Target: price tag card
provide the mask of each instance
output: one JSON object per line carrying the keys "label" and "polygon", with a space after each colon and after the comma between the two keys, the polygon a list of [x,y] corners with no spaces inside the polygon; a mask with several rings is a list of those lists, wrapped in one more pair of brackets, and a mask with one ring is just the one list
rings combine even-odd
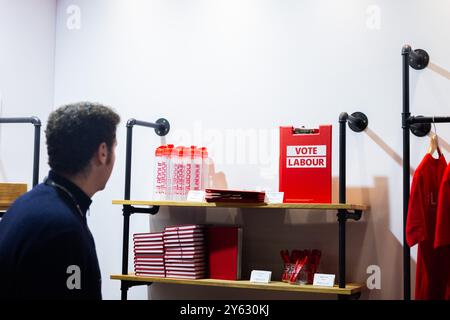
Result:
{"label": "price tag card", "polygon": [[323,274],[315,273],[314,276],[313,285],[316,286],[333,287],[334,285],[335,279],[335,275],[333,274]]}
{"label": "price tag card", "polygon": [[271,275],[272,273],[271,271],[253,270],[252,269],[251,275],[250,282],[261,283],[269,283],[271,279]]}
{"label": "price tag card", "polygon": [[283,203],[284,196],[284,192],[266,192],[265,195],[265,199],[266,203],[273,204],[279,204]]}
{"label": "price tag card", "polygon": [[187,201],[190,202],[204,202],[205,200],[205,191],[201,190],[197,191],[198,190],[191,190],[188,192]]}

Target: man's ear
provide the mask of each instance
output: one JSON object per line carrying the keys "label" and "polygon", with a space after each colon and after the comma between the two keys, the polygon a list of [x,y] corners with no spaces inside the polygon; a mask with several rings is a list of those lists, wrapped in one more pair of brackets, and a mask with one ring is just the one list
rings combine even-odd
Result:
{"label": "man's ear", "polygon": [[108,148],[106,143],[104,142],[100,144],[97,151],[97,159],[98,163],[103,165],[107,163],[108,155]]}

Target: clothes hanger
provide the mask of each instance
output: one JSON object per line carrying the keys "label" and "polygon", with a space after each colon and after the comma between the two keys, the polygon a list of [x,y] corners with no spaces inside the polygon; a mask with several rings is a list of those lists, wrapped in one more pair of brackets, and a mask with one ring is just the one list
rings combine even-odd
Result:
{"label": "clothes hanger", "polygon": [[430,144],[427,153],[429,153],[431,155],[435,154],[437,152],[440,157],[441,153],[439,146],[437,132],[436,126],[434,122],[433,123],[434,128],[434,132],[432,135],[430,139]]}

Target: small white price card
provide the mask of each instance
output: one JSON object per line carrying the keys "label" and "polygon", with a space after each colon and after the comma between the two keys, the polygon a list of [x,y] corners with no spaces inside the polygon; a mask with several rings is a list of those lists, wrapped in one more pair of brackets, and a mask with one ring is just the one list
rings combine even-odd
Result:
{"label": "small white price card", "polygon": [[284,193],[285,192],[266,192],[265,195],[265,201],[270,204],[279,204],[283,203]]}
{"label": "small white price card", "polygon": [[334,286],[335,276],[334,274],[323,274],[315,273],[314,276],[313,285],[316,286],[332,287]]}
{"label": "small white price card", "polygon": [[191,190],[188,192],[187,201],[190,202],[204,202],[205,200],[205,191],[199,190],[200,191],[195,190]]}
{"label": "small white price card", "polygon": [[251,275],[250,282],[263,283],[269,283],[271,280],[271,276],[272,272],[271,271],[253,270],[252,269]]}

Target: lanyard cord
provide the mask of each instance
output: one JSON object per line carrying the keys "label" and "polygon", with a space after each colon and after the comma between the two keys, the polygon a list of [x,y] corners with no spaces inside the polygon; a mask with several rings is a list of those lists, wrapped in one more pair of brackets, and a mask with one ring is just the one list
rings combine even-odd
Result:
{"label": "lanyard cord", "polygon": [[75,206],[78,212],[82,218],[84,217],[83,213],[78,203],[72,193],[66,188],[56,183],[52,180],[48,178],[46,178],[44,182],[44,183],[62,191],[69,197]]}

